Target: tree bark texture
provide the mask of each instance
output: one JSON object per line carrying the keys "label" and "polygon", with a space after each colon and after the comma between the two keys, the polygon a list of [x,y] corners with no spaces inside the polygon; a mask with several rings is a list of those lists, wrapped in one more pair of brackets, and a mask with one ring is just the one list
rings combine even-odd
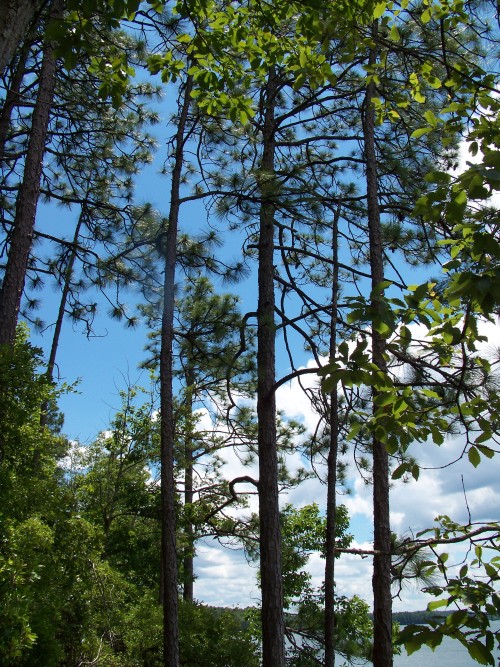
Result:
{"label": "tree bark texture", "polygon": [[[389,506],[389,457],[384,443],[373,437],[373,507],[374,529],[374,549],[376,553],[374,557],[372,582],[374,601],[373,623],[374,627],[374,638],[373,661],[374,667],[393,667],[392,630],[392,605],[390,565],[391,538]],[[380,213],[378,198],[378,185],[377,162],[375,147],[375,110],[371,100],[377,95],[374,83],[370,82],[367,87],[365,100],[364,123],[364,141],[366,165],[367,199],[371,271],[372,279],[372,290],[384,281],[383,252]],[[372,327],[372,361],[382,372],[386,372],[385,349],[385,339]],[[374,294],[371,305],[376,318],[380,310],[382,294]],[[373,48],[369,57],[369,64],[373,65],[376,61],[376,53]],[[378,26],[376,21],[372,29],[372,36],[376,39]],[[377,391],[373,390],[373,399],[376,399]]]}
{"label": "tree bark texture", "polygon": [[[185,533],[185,537],[187,544],[187,549],[183,559],[183,599],[189,602],[193,602],[194,598],[194,531],[193,524],[186,518]],[[193,467],[194,463],[193,450],[193,439],[191,430],[190,428],[185,438],[185,460],[184,481],[185,485],[184,494],[184,502],[186,506],[191,506],[194,500],[193,479]],[[194,378],[190,368],[186,373],[187,404],[186,407],[191,416],[193,412],[193,396],[192,392],[194,385]]]}
{"label": "tree bark texture", "polygon": [[[330,394],[329,419],[330,434],[327,464],[327,488],[325,566],[325,618],[324,623],[325,667],[335,667],[335,632],[336,628],[335,613],[335,546],[337,523],[337,505],[336,501],[337,485],[337,471],[339,436],[338,394],[336,386]],[[333,265],[330,330],[330,362],[335,362],[337,343],[338,305],[339,279],[338,254],[338,222],[340,215],[341,203],[335,213],[332,230],[332,253]]]}
{"label": "tree bark texture", "polygon": [[161,447],[161,514],[162,518],[161,537],[161,559],[162,587],[161,596],[163,608],[163,632],[164,666],[169,667],[179,667],[178,588],[178,576],[176,538],[175,488],[174,465],[174,443],[175,437],[173,403],[173,353],[175,297],[174,293],[177,252],[177,242],[180,202],[180,187],[184,153],[185,131],[191,98],[192,78],[188,77],[184,90],[184,97],[177,129],[168,226],[165,232],[164,257],[164,296],[161,335],[160,370],[160,393],[161,415],[160,433]]}
{"label": "tree bark texture", "polygon": [[[53,101],[56,73],[56,61],[53,45],[47,42],[44,48],[38,93],[32,117],[32,124],[24,167],[23,180],[17,196],[14,225],[11,237],[8,258],[0,295],[0,344],[13,344],[25,281],[29,255],[32,245],[36,213],[39,195],[41,174],[49,123],[51,106]],[[63,0],[54,0],[51,8],[50,19],[57,18],[62,12]]]}
{"label": "tree bark texture", "polygon": [[30,25],[33,21],[37,13],[46,2],[46,0],[4,0],[0,14],[0,74],[3,72],[14,56],[20,42],[24,40],[27,31]]}
{"label": "tree bark texture", "polygon": [[274,218],[275,210],[273,200],[276,195],[274,177],[275,141],[274,113],[276,89],[276,73],[271,71],[268,78],[263,105],[262,168],[260,190],[261,197],[259,243],[258,289],[258,343],[257,358],[258,380],[257,393],[259,476],[260,559],[262,598],[262,635],[263,667],[284,667],[284,622],[281,568],[281,541],[278,496],[278,470],[275,391],[275,342],[276,332],[274,318],[275,305],[274,282]]}
{"label": "tree bark texture", "polygon": [[2,109],[0,113],[0,160],[4,160],[7,139],[11,126],[11,118],[13,109],[21,102],[20,95],[21,87],[26,71],[26,66],[30,49],[30,45],[25,43],[20,53],[13,73],[9,83]]}

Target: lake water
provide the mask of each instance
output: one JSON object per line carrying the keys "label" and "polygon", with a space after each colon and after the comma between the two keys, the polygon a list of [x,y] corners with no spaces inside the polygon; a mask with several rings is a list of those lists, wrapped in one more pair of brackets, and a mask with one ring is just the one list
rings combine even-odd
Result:
{"label": "lake water", "polygon": [[[444,637],[441,645],[434,651],[424,645],[419,651],[408,656],[403,647],[402,654],[394,657],[394,667],[471,667],[480,665],[469,656],[466,649],[459,641]],[[497,621],[491,625],[495,630],[500,628],[500,623]],[[500,654],[497,650],[497,664],[500,664]]]}
{"label": "lake water", "polygon": [[[402,647],[402,654],[394,656],[394,667],[478,667],[480,663],[473,660],[469,655],[467,649],[458,641],[444,636],[442,643],[433,651],[429,648],[423,645],[421,649],[409,656],[406,653],[404,647]],[[355,659],[352,664],[356,667],[368,667],[372,664],[362,660],[357,661]],[[491,629],[495,631],[500,630],[500,621],[494,621],[491,625]],[[496,666],[500,667],[500,649],[493,654],[496,656]],[[341,665],[345,664],[341,656],[337,656],[336,664]]]}

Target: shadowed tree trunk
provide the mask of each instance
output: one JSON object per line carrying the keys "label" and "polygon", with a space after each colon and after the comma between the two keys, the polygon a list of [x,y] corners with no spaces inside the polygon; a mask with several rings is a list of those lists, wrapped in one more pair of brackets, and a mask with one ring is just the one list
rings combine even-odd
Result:
{"label": "shadowed tree trunk", "polygon": [[[336,627],[335,614],[335,549],[335,539],[337,523],[337,505],[336,501],[337,485],[337,471],[339,436],[338,394],[336,385],[330,394],[329,424],[330,428],[330,437],[327,467],[326,543],[325,548],[325,624],[324,628],[325,654],[325,667],[335,667],[335,631]],[[339,205],[334,218],[332,232],[332,253],[333,265],[330,334],[330,363],[334,363],[336,355],[337,339],[339,274],[338,265],[338,221],[340,216],[341,204]]]}
{"label": "shadowed tree trunk", "polygon": [[[55,85],[56,61],[53,45],[47,42],[44,47],[37,99],[34,108],[22,183],[18,193],[13,230],[11,236],[7,264],[0,294],[0,344],[13,344],[25,281],[29,255],[32,245],[36,213],[39,195],[42,164]],[[54,0],[51,8],[50,19],[57,18],[62,13],[63,0]]]}
{"label": "shadowed tree trunk", "polygon": [[4,0],[0,13],[0,73],[1,75],[14,56],[20,42],[25,38],[28,28],[43,5],[47,4],[47,0]]}
{"label": "shadowed tree trunk", "polygon": [[274,320],[275,303],[274,286],[274,216],[275,212],[273,200],[276,195],[274,176],[275,142],[274,112],[277,85],[275,72],[271,71],[268,78],[263,105],[262,144],[263,148],[260,190],[262,200],[260,210],[258,287],[258,349],[257,353],[258,391],[257,408],[258,424],[259,480],[260,561],[262,597],[262,633],[263,667],[284,667],[284,629],[283,596],[281,572],[281,542],[278,499],[278,467],[277,450],[275,384],[275,342],[276,332]]}
{"label": "shadowed tree trunk", "polygon": [[161,596],[163,608],[163,635],[164,665],[171,667],[179,667],[178,596],[178,573],[177,560],[174,461],[174,441],[175,437],[173,403],[173,349],[175,297],[174,293],[177,252],[177,242],[180,202],[180,188],[184,153],[185,131],[191,98],[192,77],[188,77],[183,93],[183,101],[176,134],[174,163],[172,178],[170,208],[167,228],[163,232],[164,244],[160,243],[164,249],[164,287],[160,361],[161,443],[161,510],[162,516],[161,539]]}
{"label": "shadowed tree trunk", "polygon": [[[373,661],[374,667],[393,667],[392,631],[391,560],[391,539],[389,505],[389,460],[386,445],[374,436],[372,441],[373,457],[373,507],[374,529],[374,549],[376,553],[374,557],[372,582],[374,599],[373,623],[374,627],[374,640]],[[372,324],[372,362],[382,372],[386,372],[385,349],[385,339],[376,331],[375,322],[382,306],[383,294],[374,289],[384,281],[383,252],[380,213],[378,198],[378,185],[377,162],[375,148],[375,110],[371,101],[377,94],[375,85],[372,81],[367,85],[364,114],[364,141],[366,165],[367,198],[371,272],[372,278],[372,310],[374,317]],[[369,56],[369,65],[376,63],[376,50],[372,49]],[[377,21],[372,27],[372,36],[376,40],[378,29]],[[377,392],[374,388],[373,393],[374,411]]]}
{"label": "shadowed tree trunk", "polygon": [[0,114],[0,160],[3,160],[5,153],[5,146],[11,125],[11,118],[13,109],[20,103],[20,95],[21,87],[26,71],[26,65],[30,50],[30,44],[25,42],[17,60],[14,71],[7,90],[4,102]]}
{"label": "shadowed tree trunk", "polygon": [[[187,550],[183,560],[183,599],[193,603],[194,595],[194,528],[188,517],[185,527],[185,535],[187,543]],[[193,440],[191,427],[190,426],[185,439],[185,449],[184,454],[185,458],[184,485],[185,483],[184,498],[185,505],[191,506],[194,500],[193,479],[193,467],[194,463],[193,452]],[[186,376],[187,398],[186,407],[190,416],[193,412],[193,394],[192,390],[195,382],[192,371],[188,369]]]}

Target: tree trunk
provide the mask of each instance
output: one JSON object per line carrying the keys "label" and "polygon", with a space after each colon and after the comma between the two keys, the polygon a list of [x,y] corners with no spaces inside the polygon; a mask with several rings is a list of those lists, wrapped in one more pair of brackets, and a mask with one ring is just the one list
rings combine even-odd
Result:
{"label": "tree trunk", "polygon": [[[39,193],[43,159],[55,86],[56,64],[53,45],[47,42],[44,47],[44,51],[40,76],[38,94],[33,113],[31,130],[29,139],[22,183],[18,194],[13,231],[11,237],[7,264],[0,294],[0,344],[13,344],[25,281],[29,255],[32,245],[34,226]],[[49,18],[54,19],[61,14],[64,0],[54,0]]]}
{"label": "tree trunk", "polygon": [[160,370],[161,436],[161,509],[162,518],[161,539],[162,587],[161,596],[163,608],[163,632],[164,664],[168,667],[179,667],[178,592],[178,571],[177,562],[174,460],[173,368],[173,343],[175,298],[174,293],[177,252],[177,239],[180,203],[180,186],[182,171],[185,135],[188,113],[191,100],[192,77],[188,77],[184,92],[184,97],[176,135],[174,168],[172,174],[171,196],[168,226],[164,233],[165,242],[164,247],[165,258],[164,269],[164,296],[161,333]]}
{"label": "tree trunk", "polygon": [[1,75],[14,56],[20,42],[25,38],[28,28],[33,21],[37,13],[46,2],[46,0],[5,0],[0,13],[0,73]]}
{"label": "tree trunk", "polygon": [[275,384],[275,339],[276,333],[274,319],[275,302],[274,285],[274,199],[275,195],[274,170],[275,140],[274,114],[276,90],[276,74],[271,70],[266,87],[263,112],[261,195],[259,245],[258,289],[258,332],[257,369],[258,375],[257,400],[259,469],[260,564],[262,595],[262,633],[263,667],[284,667],[284,622],[281,568],[281,539],[279,519],[278,488],[278,467],[277,450]]}
{"label": "tree trunk", "polygon": [[[372,581],[374,600],[374,610],[373,614],[374,636],[373,663],[375,667],[393,667],[392,632],[392,604],[390,564],[391,539],[389,505],[389,462],[388,453],[384,443],[373,437],[373,507],[374,529],[374,549],[378,554],[374,556]],[[367,198],[371,274],[373,290],[384,281],[383,253],[380,214],[378,199],[378,185],[377,162],[375,148],[375,110],[371,100],[377,95],[374,83],[370,82],[367,87],[365,100],[364,123],[364,139],[366,166]],[[372,322],[372,361],[382,372],[386,372],[385,349],[385,340],[375,329]],[[383,294],[373,291],[372,308],[375,320],[381,309]],[[372,48],[369,58],[369,65],[376,63],[376,51]],[[378,27],[375,21],[372,30],[372,36],[376,40]],[[373,400],[377,399],[377,391],[373,389]]]}
{"label": "tree trunk", "polygon": [[[82,204],[82,207],[75,230],[73,238],[73,246],[64,276],[63,290],[61,296],[60,302],[54,330],[47,368],[46,375],[49,381],[53,382],[55,364],[64,317],[73,269],[77,254],[76,249],[82,224],[86,215],[85,204]],[[48,422],[48,412],[49,406],[47,401],[44,401],[41,407],[40,420],[40,424],[43,428]],[[35,454],[35,465],[39,460],[40,452],[36,449]]]}
{"label": "tree trunk", "polygon": [[[183,599],[189,602],[193,602],[194,598],[194,534],[193,525],[188,519],[185,528],[185,535],[187,543],[187,549],[183,559]],[[191,426],[185,437],[185,469],[184,473],[185,479],[184,501],[185,505],[191,506],[194,500],[193,481],[193,467],[194,463],[193,452],[193,440]],[[189,369],[186,373],[187,403],[187,410],[191,416],[193,412],[193,395],[192,391],[194,384],[194,378]]]}
{"label": "tree trunk", "polygon": [[82,225],[87,215],[86,206],[85,201],[82,205],[80,213],[73,237],[73,245],[64,276],[63,290],[61,296],[52,342],[47,368],[47,376],[52,383],[53,380],[55,363],[66,306],[75,262],[77,255],[76,249]]}
{"label": "tree trunk", "polygon": [[[337,511],[336,495],[337,489],[337,470],[339,434],[338,395],[337,387],[335,387],[330,394],[329,422],[330,430],[330,438],[327,465],[327,488],[325,566],[325,622],[324,626],[325,658],[325,667],[335,667],[335,631],[336,627],[335,612],[335,550],[335,544],[337,523],[336,519]],[[333,221],[332,236],[332,253],[333,265],[330,330],[330,363],[334,362],[336,355],[337,340],[339,273],[338,264],[338,222],[340,215],[341,205],[340,202]]]}
{"label": "tree trunk", "polygon": [[23,81],[30,49],[30,44],[25,43],[21,51],[12,76],[8,90],[6,92],[5,100],[0,115],[0,160],[4,160],[5,148],[11,125],[11,118],[13,109],[20,103],[20,95],[21,85]]}

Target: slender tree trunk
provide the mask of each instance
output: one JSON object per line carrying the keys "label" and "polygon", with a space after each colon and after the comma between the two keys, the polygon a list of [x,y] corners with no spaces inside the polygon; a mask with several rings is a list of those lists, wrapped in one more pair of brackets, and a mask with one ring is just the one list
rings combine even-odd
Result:
{"label": "slender tree trunk", "polygon": [[54,371],[59,342],[62,328],[73,271],[77,255],[76,248],[79,239],[80,231],[87,214],[86,209],[86,204],[83,202],[73,237],[73,245],[64,276],[63,290],[61,296],[52,342],[47,368],[47,376],[51,382],[53,381]]}
{"label": "slender tree trunk", "polygon": [[[78,242],[80,231],[86,214],[85,203],[83,203],[73,237],[73,246],[64,276],[63,288],[59,305],[49,357],[46,374],[49,381],[53,382],[56,359],[69,291],[73,272],[74,264],[76,260],[76,245]],[[41,407],[40,420],[40,425],[43,427],[47,425],[48,411],[48,404],[45,400]],[[35,464],[39,462],[40,450],[35,450]]]}
{"label": "slender tree trunk", "polygon": [[0,73],[1,75],[14,56],[20,42],[24,40],[27,30],[38,12],[47,0],[4,0],[0,14]]}
{"label": "slender tree trunk", "polygon": [[[374,640],[373,661],[374,667],[393,667],[392,630],[392,604],[390,564],[391,539],[389,505],[389,459],[385,444],[374,437],[372,442],[373,452],[373,503],[374,525],[374,549],[378,554],[374,556],[372,581],[374,600]],[[371,303],[375,320],[381,309],[383,294],[374,291],[384,280],[383,252],[380,215],[378,197],[378,185],[377,162],[375,148],[375,110],[371,101],[376,95],[375,83],[369,82],[366,92],[364,118],[364,137],[366,169],[370,258],[373,294]],[[372,326],[372,361],[382,372],[386,372],[385,350],[386,346],[385,340]],[[372,48],[369,58],[369,64],[373,65],[376,61],[376,51]],[[372,30],[372,36],[376,40],[378,27],[375,21]],[[375,403],[377,393],[374,389],[373,398]]]}
{"label": "slender tree trunk", "polygon": [[5,100],[0,115],[0,160],[4,160],[5,150],[5,146],[11,125],[11,118],[13,109],[20,103],[20,92],[25,73],[26,65],[30,49],[30,44],[25,43],[20,53],[16,66],[15,71],[10,82],[9,90],[7,90]]}
{"label": "slender tree trunk", "polygon": [[[25,280],[29,255],[32,245],[34,226],[39,193],[43,159],[55,86],[56,64],[53,45],[48,42],[45,44],[40,77],[38,94],[34,109],[22,183],[17,197],[14,227],[11,238],[7,264],[0,294],[0,344],[13,344]],[[53,0],[50,17],[57,18],[62,12],[63,0]]]}
{"label": "slender tree trunk", "polygon": [[162,587],[161,596],[163,608],[163,634],[164,664],[168,667],[179,667],[178,592],[178,577],[176,535],[174,456],[173,371],[173,343],[175,298],[174,293],[178,227],[180,204],[180,185],[182,172],[184,149],[184,137],[191,97],[192,78],[188,77],[184,91],[184,97],[176,135],[174,168],[172,174],[171,196],[168,226],[165,232],[164,297],[161,332],[160,371],[161,433],[161,510],[162,520],[161,559]]}
{"label": "slender tree trunk", "polygon": [[281,539],[279,519],[277,438],[276,427],[275,374],[275,340],[276,334],[274,318],[275,303],[274,284],[274,205],[273,200],[276,195],[274,179],[275,139],[274,113],[276,90],[276,74],[271,70],[266,87],[263,112],[264,118],[262,144],[263,148],[261,181],[260,190],[262,198],[260,214],[258,286],[258,332],[257,369],[258,375],[257,400],[259,469],[260,562],[262,597],[262,633],[263,667],[284,667],[284,622],[281,568]]}
{"label": "slender tree trunk", "polygon": [[[187,549],[183,559],[183,600],[193,602],[194,596],[194,534],[193,525],[188,519],[185,528],[185,535],[187,543]],[[193,453],[193,440],[191,427],[190,427],[185,440],[185,484],[184,499],[185,505],[191,506],[194,500],[193,481],[193,466],[194,462]],[[192,389],[194,385],[194,378],[189,369],[186,374],[187,398],[187,410],[191,416],[193,412],[193,398]]]}
{"label": "slender tree trunk", "polygon": [[[337,505],[336,501],[337,483],[337,469],[339,437],[338,392],[336,386],[330,394],[329,420],[330,432],[330,437],[327,468],[326,546],[325,551],[325,618],[324,632],[325,652],[325,667],[335,667],[335,631],[336,627],[335,610],[335,546],[337,523]],[[332,245],[333,267],[331,305],[330,340],[330,362],[334,362],[336,356],[337,340],[339,275],[338,264],[338,222],[340,215],[341,205],[340,202],[334,217],[332,232]]]}

